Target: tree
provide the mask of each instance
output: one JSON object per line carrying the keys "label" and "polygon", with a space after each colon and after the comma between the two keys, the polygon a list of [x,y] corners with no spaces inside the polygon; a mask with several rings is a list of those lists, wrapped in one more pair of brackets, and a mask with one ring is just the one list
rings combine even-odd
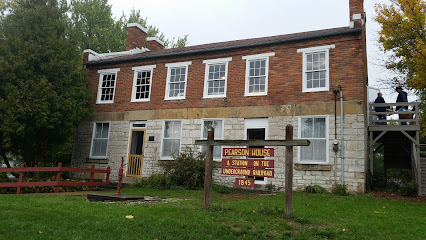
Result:
{"label": "tree", "polygon": [[147,19],[142,18],[139,10],[131,10],[128,20],[124,14],[117,20],[113,18],[111,10],[112,6],[108,4],[108,0],[72,0],[70,6],[70,12],[69,35],[78,42],[81,50],[90,49],[100,53],[110,52],[124,51],[126,42],[127,32],[127,23],[138,23],[142,26],[147,29],[147,37],[157,37],[165,43],[165,47],[184,47],[187,43],[187,35],[181,38],[170,40],[166,38],[164,34],[160,32],[158,28],[147,23]]}
{"label": "tree", "polygon": [[[390,5],[386,4],[377,4],[375,8],[377,15],[375,19],[381,26],[379,41],[382,45],[383,52],[390,52],[391,56],[387,63],[387,68],[399,72],[404,78],[395,80],[399,83],[407,85],[410,88],[416,90],[416,92],[422,99],[422,109],[425,109],[426,85],[426,4],[425,0],[390,0]],[[423,123],[426,123],[426,117],[423,113]]]}
{"label": "tree", "polygon": [[86,72],[82,64],[82,56],[77,44],[69,39],[66,34],[67,20],[66,9],[66,1],[48,0],[14,0],[9,3],[7,15],[0,19],[0,147],[0,153],[5,159],[5,153],[9,153],[21,159],[28,166],[43,165],[41,164],[63,162],[69,160],[75,126],[91,112],[89,101],[91,97],[89,87],[86,81]]}

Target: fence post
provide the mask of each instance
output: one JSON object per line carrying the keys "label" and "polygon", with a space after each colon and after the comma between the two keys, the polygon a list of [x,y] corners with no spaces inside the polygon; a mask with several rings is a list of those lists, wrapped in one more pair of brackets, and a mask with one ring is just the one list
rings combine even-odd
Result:
{"label": "fence post", "polygon": [[119,169],[118,177],[118,181],[117,190],[115,194],[116,195],[121,195],[121,190],[123,174],[124,164],[124,157],[122,157],[121,165]]}
{"label": "fence post", "polygon": [[[291,218],[292,214],[293,190],[292,188],[293,184],[293,146],[286,146],[285,161],[285,214],[286,218]],[[286,127],[286,131],[285,140],[293,140],[293,126],[291,125],[287,125]]]}
{"label": "fence post", "polygon": [[109,181],[111,169],[109,165],[107,168],[107,173],[105,183],[106,181],[106,185],[109,185]]}
{"label": "fence post", "polygon": [[17,190],[17,194],[20,194],[22,181],[23,181],[23,175],[24,167],[24,163],[22,163],[20,168],[19,177]]}
{"label": "fence post", "polygon": [[91,166],[90,179],[89,183],[90,181],[89,190],[91,191],[93,190],[93,186],[92,185],[94,181],[94,172],[95,166],[93,163]]}
{"label": "fence post", "polygon": [[[213,146],[211,145],[207,145],[206,155],[205,170],[204,192],[204,207],[206,210],[209,209],[211,196],[212,174],[213,154]],[[207,140],[214,140],[214,128],[208,130],[208,136]]]}
{"label": "fence post", "polygon": [[61,178],[61,173],[62,163],[58,163],[58,165],[59,171],[57,171],[56,180],[55,194],[56,193],[60,192],[59,191],[60,184]]}

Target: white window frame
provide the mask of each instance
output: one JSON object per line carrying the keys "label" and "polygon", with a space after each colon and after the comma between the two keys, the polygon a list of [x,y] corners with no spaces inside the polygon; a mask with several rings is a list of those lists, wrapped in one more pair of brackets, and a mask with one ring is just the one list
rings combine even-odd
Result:
{"label": "white window frame", "polygon": [[[104,159],[108,157],[108,150],[110,134],[111,127],[111,123],[108,121],[96,121],[98,122],[94,122],[93,125],[92,136],[91,141],[90,154],[90,158],[95,159]],[[99,123],[108,123],[108,135],[106,149],[106,155],[104,156],[94,156],[92,155],[93,145],[93,140],[95,139],[96,129],[96,124]]]}
{"label": "white window frame", "polygon": [[[243,56],[242,59],[247,61],[246,62],[245,85],[245,96],[263,96],[267,95],[268,89],[268,83],[269,63],[269,57],[274,56],[275,56],[275,52],[270,52],[268,53],[267,53],[252,55]],[[249,86],[250,62],[256,60],[265,60],[265,90],[266,91],[262,92],[249,93]]]}
{"label": "white window frame", "polygon": [[[98,91],[96,104],[109,104],[114,103],[114,100],[116,91],[115,91],[117,83],[118,75],[119,70],[120,72],[120,68],[115,68],[111,69],[106,69],[98,70],[99,75],[100,74],[99,78]],[[103,100],[103,101],[101,100],[102,94],[102,88],[103,76],[108,74],[115,74],[115,81],[113,91],[113,95],[112,100],[106,100],[108,101]]]}
{"label": "white window frame", "polygon": [[[228,58],[212,59],[203,61],[203,64],[206,64],[205,72],[204,91],[203,98],[221,98],[226,97],[227,89],[227,84],[228,68],[228,64],[231,60],[232,62],[232,57],[230,57]],[[208,95],[208,91],[209,73],[209,66],[212,65],[216,65],[218,64],[225,64],[225,77],[224,82],[225,80],[224,89],[224,93],[220,95]]]}
{"label": "white window frame", "polygon": [[[320,46],[307,48],[297,49],[297,53],[303,53],[303,59],[302,80],[303,78],[302,85],[302,92],[314,92],[325,91],[329,91],[329,76],[330,72],[329,65],[329,49],[335,48],[335,47],[334,43],[333,45]],[[325,87],[309,88],[307,88],[307,79],[306,75],[307,71],[306,72],[307,64],[307,54],[317,53],[321,53],[322,52],[326,53],[325,54],[325,70],[326,72]]]}
{"label": "white window frame", "polygon": [[[204,137],[203,134],[204,127],[205,121],[222,121],[222,137],[214,140],[223,140],[224,138],[224,122],[225,120],[221,118],[210,118],[206,119],[200,119],[202,120],[201,129],[201,135],[200,140],[207,140],[207,137]],[[214,156],[213,155],[213,160],[216,161],[221,161],[222,157],[222,146],[214,146],[216,147],[220,147],[221,149],[221,154],[219,158],[214,158]],[[202,150],[202,146],[200,146],[200,153]],[[216,132],[216,129],[215,130]]]}
{"label": "white window frame", "polygon": [[329,154],[330,150],[329,141],[329,115],[307,115],[305,116],[299,116],[298,119],[298,138],[301,139],[306,139],[301,137],[302,133],[302,127],[301,120],[304,118],[325,118],[325,129],[326,149],[326,160],[325,162],[317,161],[302,161],[301,158],[301,146],[298,146],[298,153],[297,162],[300,164],[314,164],[325,165],[329,164]]}
{"label": "white window frame", "polygon": [[[191,65],[192,65],[192,61],[186,61],[188,62],[169,63],[165,64],[165,68],[166,66],[168,69],[167,73],[167,77],[165,93],[165,100],[178,100],[185,99],[186,95],[187,84],[188,72],[188,66]],[[173,68],[185,68],[185,84],[183,96],[171,97],[169,97],[170,85],[171,69]]]}
{"label": "white window frame", "polygon": [[[269,119],[267,118],[254,118],[250,119],[245,119],[244,122],[244,140],[247,140],[247,129],[260,129],[264,128],[265,130],[265,140],[268,140],[269,124]],[[264,180],[255,180],[255,184],[267,184],[268,182],[268,178],[264,176]],[[266,145],[265,148],[267,147]]]}
{"label": "white window frame", "polygon": [[[145,102],[150,101],[151,94],[152,90],[153,72],[153,69],[156,68],[156,65],[149,65],[145,66],[131,67],[134,72],[134,77],[133,82],[132,93],[131,102]],[[148,98],[140,99],[136,99],[136,90],[137,76],[140,71],[150,71],[149,93],[149,97]]]}
{"label": "white window frame", "polygon": [[[163,120],[161,138],[161,144],[160,151],[161,159],[164,160],[173,160],[173,157],[171,156],[163,156],[163,143],[165,138],[164,135],[165,128],[166,122],[175,121],[181,122],[180,123],[180,129],[179,146],[179,152],[180,154],[182,143],[182,132],[183,120],[181,119],[165,119],[167,120]],[[169,139],[175,139],[173,138],[166,138]]]}

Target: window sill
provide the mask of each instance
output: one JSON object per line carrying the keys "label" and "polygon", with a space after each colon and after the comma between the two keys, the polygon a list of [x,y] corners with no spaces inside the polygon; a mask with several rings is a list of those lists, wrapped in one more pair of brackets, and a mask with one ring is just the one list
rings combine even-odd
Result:
{"label": "window sill", "polygon": [[332,169],[332,165],[314,164],[302,164],[298,163],[294,165],[294,169],[296,170],[309,171],[331,171]]}
{"label": "window sill", "polygon": [[326,88],[317,88],[303,89],[303,91],[301,92],[305,93],[316,92],[320,92],[329,91],[329,87],[324,87]]}
{"label": "window sill", "polygon": [[95,158],[91,157],[93,158],[86,158],[86,161],[84,162],[88,163],[101,164],[107,164],[109,163],[109,159],[107,158]]}

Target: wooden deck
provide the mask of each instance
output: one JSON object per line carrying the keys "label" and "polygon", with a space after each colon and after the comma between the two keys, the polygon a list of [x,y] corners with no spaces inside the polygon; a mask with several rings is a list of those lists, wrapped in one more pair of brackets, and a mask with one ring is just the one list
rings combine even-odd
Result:
{"label": "wooden deck", "polygon": [[[419,195],[426,195],[426,160],[421,153],[424,146],[420,144],[419,102],[409,102],[407,103],[374,103],[369,105],[368,129],[369,133],[369,161],[370,173],[373,173],[373,166],[374,144],[379,142],[384,145],[385,167],[400,168],[406,168],[407,166],[413,170],[413,175],[415,180],[419,186]],[[397,106],[408,106],[407,111],[395,111]],[[387,110],[384,112],[379,112],[375,111],[377,107],[383,107]],[[379,115],[386,115],[386,119],[379,120]],[[401,124],[406,123],[406,125]]]}

